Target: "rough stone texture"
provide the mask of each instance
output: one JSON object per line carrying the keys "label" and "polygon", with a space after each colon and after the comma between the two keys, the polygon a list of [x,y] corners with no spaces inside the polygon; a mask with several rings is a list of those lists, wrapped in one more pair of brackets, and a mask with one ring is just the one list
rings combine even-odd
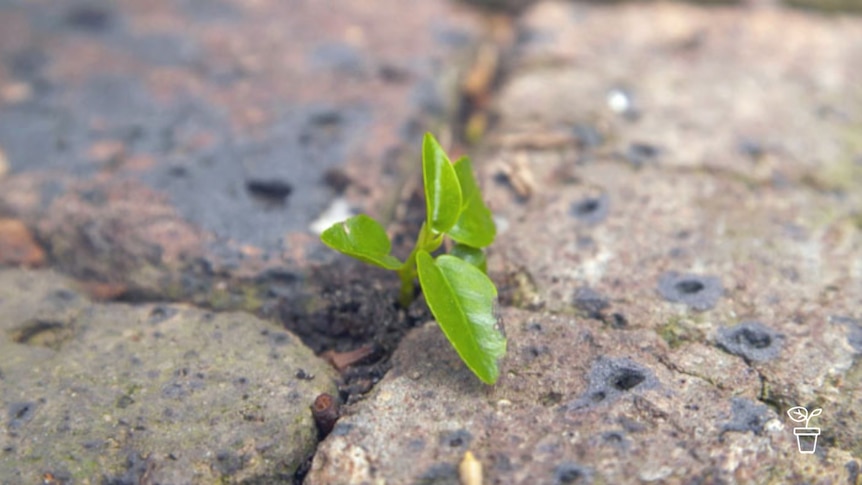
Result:
{"label": "rough stone texture", "polygon": [[[465,368],[433,323],[412,331],[394,356],[393,368],[365,400],[351,405],[316,454],[308,483],[455,483],[464,451],[474,451],[491,483],[859,483],[862,454],[859,411],[862,407],[862,164],[862,19],[785,9],[768,0],[711,8],[668,2],[472,2],[526,8],[513,30],[495,18],[501,47],[490,47],[473,12],[448,1],[189,0],[60,2],[11,0],[0,4],[0,220],[0,264],[49,264],[77,278],[89,294],[102,299],[177,299],[223,308],[260,309],[262,294],[282,302],[274,312],[316,336],[315,349],[376,354],[374,347],[354,348],[363,335],[386,335],[387,350],[419,312],[394,309],[384,282],[345,265],[345,279],[320,262],[331,258],[307,228],[328,207],[342,216],[356,209],[411,218],[417,165],[414,156],[424,127],[452,114],[451,93],[464,52],[476,49],[479,92],[470,102],[496,124],[473,157],[501,232],[487,262],[498,285],[510,344],[499,384],[485,387]],[[291,335],[243,314],[210,314],[180,306],[93,305],[56,277],[5,270],[0,273],[1,477],[13,483],[39,481],[41,474],[109,483],[287,481],[316,443],[308,406],[319,391],[334,393],[333,374]],[[799,405],[822,408],[818,453],[800,457],[786,409]],[[315,276],[329,276],[323,297],[303,299]],[[362,377],[363,392],[381,377],[386,361]],[[484,128],[463,126],[469,140]]]}
{"label": "rough stone texture", "polygon": [[471,450],[483,464],[488,483],[800,483],[805,481],[847,482],[846,464],[854,460],[853,453],[836,445],[822,446],[818,455],[804,459],[797,452],[791,422],[773,408],[757,401],[762,389],[760,375],[741,360],[713,348],[700,347],[686,353],[688,361],[648,330],[610,330],[597,321],[509,309],[502,312],[510,347],[501,379],[494,387],[482,385],[459,360],[434,322],[410,333],[394,356],[394,367],[367,399],[353,407],[319,448],[306,484],[385,483],[458,483],[457,466],[466,450]]}
{"label": "rough stone texture", "polygon": [[[835,316],[855,316],[862,297],[859,216],[862,176],[858,163],[860,104],[858,51],[845,48],[845,40],[862,35],[859,19],[813,17],[781,10],[700,9],[682,5],[627,5],[599,8],[545,2],[524,17],[527,35],[518,66],[500,96],[501,132],[488,156],[494,164],[520,163],[540,189],[521,205],[509,186],[492,181],[493,167],[485,180],[495,211],[509,223],[488,263],[510,274],[514,305],[572,312],[571,289],[587,284],[612,303],[603,315],[621,314],[632,328],[652,328],[683,355],[692,348],[687,344],[711,339],[721,326],[732,326],[745,319],[758,320],[788,338],[780,359],[766,365],[764,398],[782,406],[834,400],[835,433],[843,434],[842,415],[852,413],[859,372],[851,370],[853,327],[830,324]],[[726,290],[712,311],[698,316],[657,298],[661,276],[671,271],[719,278]],[[600,224],[585,224],[581,218],[569,217],[571,204],[606,193],[611,207]],[[621,84],[637,96],[638,115],[634,120],[609,108],[606,94]],[[625,156],[632,141],[662,148],[650,163],[634,167]],[[764,152],[739,151],[735,137],[756,133]],[[601,143],[591,145],[576,137],[586,125],[603,134]],[[561,144],[536,148],[550,132],[568,134]],[[627,34],[611,37],[598,34],[612,24]],[[807,33],[798,37],[775,35],[778,28]],[[843,446],[859,447],[847,435]]]}
{"label": "rough stone texture", "polygon": [[[862,300],[862,164],[862,56],[854,46],[862,42],[862,18],[817,16],[782,8],[700,7],[662,2],[606,5],[541,2],[521,18],[521,34],[494,109],[500,121],[475,158],[482,164],[482,185],[503,230],[491,250],[488,269],[500,286],[509,346],[500,383],[484,388],[462,365],[433,324],[412,333],[395,355],[395,366],[366,401],[355,406],[318,450],[308,483],[414,482],[455,483],[459,459],[468,448],[483,462],[490,483],[852,483],[857,481],[862,450],[858,424],[862,407],[862,365],[859,358],[859,305]],[[825,410],[815,423],[822,431],[816,455],[799,455],[787,409],[799,405]],[[757,321],[773,338],[742,339],[735,355],[726,351],[728,329],[750,328]],[[683,284],[671,302],[661,290],[664,277],[675,275],[696,277],[700,285]]]}
{"label": "rough stone texture", "polygon": [[420,143],[424,125],[452,111],[458,54],[468,48],[480,32],[478,18],[464,8],[439,0],[409,3],[350,1],[160,0],[149,2],[100,0],[70,4],[39,0],[34,2],[3,2],[0,9],[0,144],[10,171],[0,182],[0,213],[20,218],[38,234],[58,267],[82,280],[113,285],[131,298],[188,298],[217,307],[254,307],[260,296],[255,285],[231,285],[234,280],[267,277],[267,271],[296,272],[320,246],[307,228],[339,194],[354,207],[389,215],[400,182],[416,171],[402,166]]}
{"label": "rough stone texture", "polygon": [[784,0],[789,5],[803,7],[814,10],[820,10],[830,12],[838,12],[843,11],[858,12],[862,11],[862,1],[858,0]]}
{"label": "rough stone texture", "polygon": [[[735,326],[722,328],[717,331],[716,343],[726,351],[750,361],[766,361],[776,358],[780,353],[784,337],[758,322],[743,322]],[[852,335],[848,339],[852,347]]]}
{"label": "rough stone texture", "polygon": [[[0,276],[0,406],[3,410],[0,437],[0,483],[39,483],[47,472],[64,483],[198,483],[291,480],[295,471],[314,450],[318,435],[309,407],[320,392],[335,392],[335,372],[289,333],[242,313],[215,314],[179,305],[94,305],[71,289],[68,282],[54,273],[2,270]],[[295,376],[300,368],[314,379],[300,379]]]}

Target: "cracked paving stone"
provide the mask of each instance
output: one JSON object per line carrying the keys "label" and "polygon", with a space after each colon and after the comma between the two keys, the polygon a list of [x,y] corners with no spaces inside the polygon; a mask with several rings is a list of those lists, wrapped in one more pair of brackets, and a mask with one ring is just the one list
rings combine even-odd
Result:
{"label": "cracked paving stone", "polygon": [[[317,394],[336,392],[336,375],[332,368],[300,343],[298,338],[250,315],[238,313],[213,313],[179,305],[153,305],[93,304],[70,289],[69,282],[55,273],[0,270],[0,347],[2,430],[0,437],[0,473],[5,483],[38,483],[46,473],[70,482],[138,483],[148,480],[161,483],[206,483],[254,480],[270,483],[293,475],[316,448],[317,432],[310,408]],[[314,379],[299,379],[293,374],[300,365]]]}
{"label": "cracked paving stone", "polygon": [[[598,321],[506,308],[501,311],[510,347],[498,384],[486,387],[468,371],[433,321],[409,333],[393,356],[393,368],[364,400],[352,405],[336,426],[341,431],[331,434],[320,444],[306,482],[310,485],[373,482],[379,479],[407,484],[427,479],[451,480],[465,450],[471,450],[482,463],[486,479],[495,483],[635,483],[639,480],[684,483],[707,479],[729,481],[741,476],[754,480],[769,472],[786,482],[826,476],[846,480],[846,463],[852,458],[848,450],[830,446],[827,460],[814,470],[798,462],[792,429],[781,422],[765,404],[758,402],[760,380],[742,381],[740,387],[722,389],[693,374],[681,372],[663,364],[670,351],[659,337],[647,329],[607,332]],[[609,388],[615,395],[600,405],[572,408],[569,403]],[[720,362],[728,356],[716,350],[700,358]],[[524,350],[544,345],[546,351],[537,357]]]}
{"label": "cracked paving stone", "polygon": [[[433,322],[409,333],[393,357],[393,368],[364,400],[350,406],[342,422],[344,432],[329,436],[319,448],[307,480],[311,484],[385,480],[412,483],[427,473],[447,481],[464,453],[432,438],[465,429],[471,434],[470,451],[481,461],[488,480],[503,483],[554,483],[563,475],[605,483],[757,482],[767,475],[779,482],[848,481],[860,452],[857,410],[862,403],[855,325],[835,324],[835,314],[856,320],[862,292],[858,208],[862,203],[862,172],[856,162],[862,102],[857,84],[862,64],[846,39],[862,40],[862,17],[821,17],[785,8],[703,7],[674,3],[593,4],[543,1],[530,6],[519,19],[520,39],[495,101],[497,125],[481,145],[480,184],[496,216],[508,223],[488,258],[489,274],[503,289],[501,316],[510,344],[497,385],[482,386],[465,368]],[[792,426],[783,411],[806,402],[825,409],[819,424],[830,436],[815,465],[799,460]],[[763,360],[741,358],[716,347],[715,335],[739,322],[763,322],[782,339],[742,338],[745,350],[777,347]],[[578,288],[588,288],[628,321],[619,329],[598,320],[573,317],[602,304],[577,299]],[[495,175],[514,160],[536,185],[529,200],[523,200]],[[606,93],[621,85],[637,96],[637,118],[609,108]],[[591,211],[597,193],[613,203],[599,224],[587,224],[572,215]],[[699,277],[670,285],[681,304],[670,304],[656,288],[660,278],[672,273]],[[615,399],[597,406],[570,406],[599,389],[594,381],[616,390]],[[599,359],[625,364],[629,377],[614,379],[591,369]],[[739,153],[739,139],[756,140],[764,150],[755,157]],[[587,144],[576,135],[576,127],[591,126],[602,136]],[[651,159],[635,167],[626,157],[631,146]],[[706,302],[683,299],[711,288]],[[614,446],[613,434],[622,433],[626,447]],[[729,433],[727,426],[758,431]]]}

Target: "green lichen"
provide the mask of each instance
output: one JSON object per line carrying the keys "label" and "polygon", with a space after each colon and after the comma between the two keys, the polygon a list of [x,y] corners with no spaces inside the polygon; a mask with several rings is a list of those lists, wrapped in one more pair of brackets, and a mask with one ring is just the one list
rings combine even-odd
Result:
{"label": "green lichen", "polygon": [[843,146],[842,152],[838,159],[829,162],[819,171],[807,175],[802,179],[803,183],[817,190],[832,192],[846,192],[851,193],[862,184],[862,164],[859,159],[862,155],[862,123],[848,127],[842,132],[837,135]]}
{"label": "green lichen", "polygon": [[242,299],[240,307],[241,309],[250,313],[255,313],[263,306],[262,289],[256,286],[249,284],[241,286],[241,291]]}
{"label": "green lichen", "polygon": [[677,349],[686,342],[693,340],[695,331],[686,325],[686,319],[678,315],[674,315],[667,319],[657,330],[658,335],[666,342],[671,349]]}

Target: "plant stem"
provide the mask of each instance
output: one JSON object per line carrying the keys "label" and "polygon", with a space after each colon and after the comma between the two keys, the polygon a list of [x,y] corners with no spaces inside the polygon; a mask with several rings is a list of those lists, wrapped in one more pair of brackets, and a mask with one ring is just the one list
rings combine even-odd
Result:
{"label": "plant stem", "polygon": [[414,288],[413,283],[418,274],[416,264],[416,256],[419,250],[424,250],[431,252],[439,248],[442,243],[443,235],[434,235],[432,231],[428,230],[426,224],[423,223],[412,251],[399,270],[397,270],[401,283],[399,302],[402,307],[406,309],[413,300]]}
{"label": "plant stem", "polygon": [[414,288],[413,284],[414,276],[411,271],[397,271],[401,280],[401,286],[399,299],[399,303],[403,309],[407,309],[412,301],[413,300]]}

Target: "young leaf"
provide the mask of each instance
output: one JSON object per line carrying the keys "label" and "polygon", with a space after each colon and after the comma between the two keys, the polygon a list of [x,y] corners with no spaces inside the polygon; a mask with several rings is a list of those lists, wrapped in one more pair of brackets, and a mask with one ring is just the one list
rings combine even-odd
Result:
{"label": "young leaf", "polygon": [[322,233],[321,240],[328,246],[338,251],[370,264],[378,266],[385,269],[396,270],[400,268],[403,263],[389,253],[391,249],[391,243],[383,227],[376,220],[366,215],[362,214],[350,218],[342,222],[333,225]]}
{"label": "young leaf", "polygon": [[458,219],[462,207],[461,191],[457,175],[453,166],[442,148],[434,137],[429,133],[425,135],[423,146],[423,175],[427,212],[427,222],[433,232],[438,234],[448,232]]}
{"label": "young leaf", "polygon": [[487,274],[487,265],[486,256],[483,250],[462,244],[455,244],[449,254],[465,261],[469,263],[482,271],[482,272]]}
{"label": "young leaf", "polygon": [[435,261],[427,251],[418,251],[417,260],[419,280],[428,305],[444,333],[467,366],[485,383],[494,385],[499,375],[497,361],[506,353],[506,339],[496,327],[497,320],[493,312],[493,302],[497,295],[496,289],[491,281],[486,275],[469,263],[450,255],[439,256]]}
{"label": "young leaf", "polygon": [[495,237],[496,231],[491,212],[483,201],[479,187],[474,177],[470,160],[466,157],[461,157],[454,166],[458,178],[462,196],[463,209],[456,223],[449,231],[449,236],[456,241],[476,248],[480,248],[490,245]]}

